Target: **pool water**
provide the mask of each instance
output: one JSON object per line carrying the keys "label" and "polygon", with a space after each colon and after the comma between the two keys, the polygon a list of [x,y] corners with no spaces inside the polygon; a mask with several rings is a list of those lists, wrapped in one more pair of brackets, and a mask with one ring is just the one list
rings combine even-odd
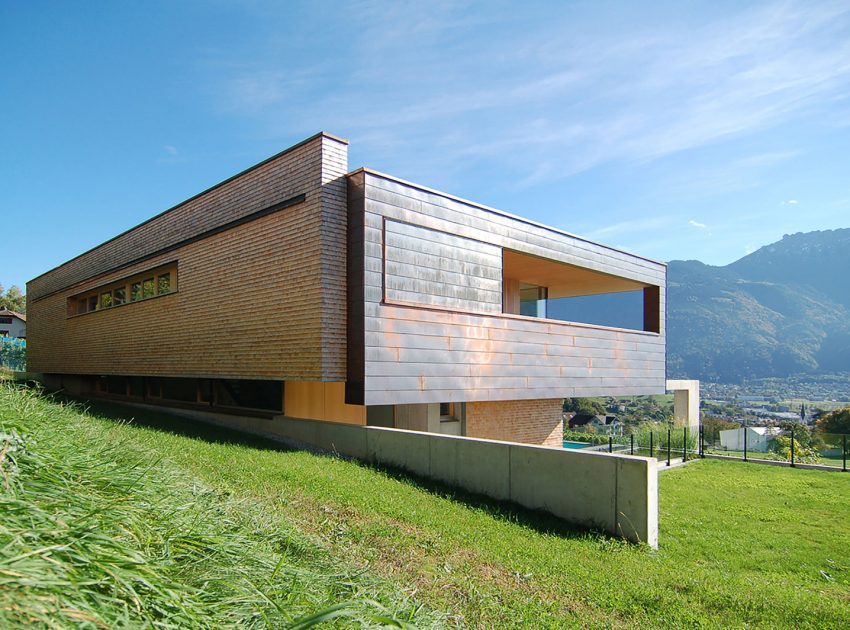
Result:
{"label": "pool water", "polygon": [[589,443],[574,441],[565,440],[563,443],[563,447],[566,449],[580,449],[588,447],[592,445]]}

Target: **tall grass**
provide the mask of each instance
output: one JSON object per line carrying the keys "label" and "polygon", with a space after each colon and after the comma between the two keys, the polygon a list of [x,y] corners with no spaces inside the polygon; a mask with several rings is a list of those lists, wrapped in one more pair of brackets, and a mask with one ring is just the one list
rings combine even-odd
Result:
{"label": "tall grass", "polygon": [[430,622],[413,601],[389,595],[388,589],[363,572],[335,564],[325,551],[296,529],[265,517],[259,508],[224,491],[212,489],[136,443],[111,435],[108,426],[92,422],[72,406],[51,404],[35,392],[0,383],[0,627],[142,627],[165,628],[272,627],[304,628],[324,622],[347,626],[405,626],[408,621]]}

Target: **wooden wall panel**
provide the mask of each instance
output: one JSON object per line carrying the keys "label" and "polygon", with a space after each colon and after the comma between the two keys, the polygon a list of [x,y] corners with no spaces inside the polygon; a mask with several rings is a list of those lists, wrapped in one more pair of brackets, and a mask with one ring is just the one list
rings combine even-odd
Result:
{"label": "wooden wall panel", "polygon": [[288,417],[318,420],[360,425],[366,425],[366,407],[362,406],[345,404],[345,382],[286,382],[284,399],[285,409],[284,415]]}
{"label": "wooden wall panel", "polygon": [[[361,322],[364,348],[363,400],[368,404],[406,404],[443,402],[551,399],[572,396],[631,395],[665,392],[665,351],[664,310],[666,266],[599,245],[505,214],[458,200],[368,171],[355,173],[362,194],[363,255],[363,313]],[[658,287],[659,333],[645,332],[495,313],[482,313],[481,304],[462,309],[448,300],[433,299],[424,309],[415,289],[408,293],[395,289],[383,299],[383,286],[396,271],[392,265],[399,260],[390,241],[394,232],[388,229],[384,245],[382,225],[406,224],[407,236],[423,235],[431,248],[433,230],[486,246],[488,255],[506,248]],[[443,259],[445,265],[458,258],[458,253],[420,251]],[[407,261],[411,265],[432,260],[426,257]],[[385,266],[389,272],[385,279],[381,272]],[[445,295],[436,289],[429,294]],[[381,257],[386,246],[386,261]]]}
{"label": "wooden wall panel", "polygon": [[[32,322],[28,351],[29,370],[46,373],[112,374],[323,381],[344,381],[346,372],[346,285],[345,144],[322,135],[173,210],[31,282],[28,307]],[[68,318],[65,303],[69,296],[171,261],[178,262],[178,292],[149,300]],[[292,193],[305,194],[305,201],[128,267],[131,258],[146,249],[139,242],[179,242],[213,220],[226,222],[245,210]],[[55,290],[83,275],[90,278]],[[343,262],[326,260],[328,251]]]}

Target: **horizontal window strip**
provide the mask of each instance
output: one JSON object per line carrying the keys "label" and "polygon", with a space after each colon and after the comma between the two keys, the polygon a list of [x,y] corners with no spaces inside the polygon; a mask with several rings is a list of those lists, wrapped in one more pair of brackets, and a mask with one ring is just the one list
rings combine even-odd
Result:
{"label": "horizontal window strip", "polygon": [[186,238],[152,252],[148,253],[86,278],[61,287],[43,295],[33,298],[33,302],[37,302],[67,290],[73,287],[87,283],[101,276],[128,268],[199,241],[232,229],[301,203],[306,200],[306,194],[300,194],[268,207],[257,211],[216,227]]}

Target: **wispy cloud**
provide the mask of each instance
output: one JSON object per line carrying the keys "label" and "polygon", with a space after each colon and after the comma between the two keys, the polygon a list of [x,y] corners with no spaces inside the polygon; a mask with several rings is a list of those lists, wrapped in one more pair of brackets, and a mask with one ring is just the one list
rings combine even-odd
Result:
{"label": "wispy cloud", "polygon": [[156,158],[156,162],[160,164],[176,165],[185,162],[185,158],[175,145],[167,144],[162,146],[162,155]]}
{"label": "wispy cloud", "polygon": [[790,199],[781,202],[780,205],[798,205],[799,201],[795,199]]}
{"label": "wispy cloud", "polygon": [[[353,39],[344,53],[351,75],[316,100],[311,86],[324,79],[306,72],[294,82],[290,72],[257,67],[229,76],[224,93],[230,113],[263,117],[273,134],[322,128],[339,129],[372,152],[410,152],[410,146],[421,147],[415,159],[425,161],[437,153],[444,168],[465,168],[471,158],[508,169],[526,186],[564,177],[614,161],[650,161],[776,127],[795,116],[811,114],[824,100],[841,97],[850,85],[850,7],[843,3],[817,4],[781,2],[715,14],[708,19],[674,28],[661,20],[648,27],[587,28],[587,20],[571,21],[569,10],[553,11],[549,20],[528,31],[515,27],[516,11],[499,14],[452,2],[438,4],[373,2],[347,14]],[[794,151],[757,153],[749,158],[751,166],[767,166],[792,158]]]}
{"label": "wispy cloud", "polygon": [[698,229],[706,229],[708,226],[704,223],[698,222],[694,220],[690,220],[689,219],[688,224]]}
{"label": "wispy cloud", "polygon": [[644,232],[657,231],[674,225],[676,221],[675,217],[667,216],[658,216],[629,220],[620,222],[590,231],[585,236],[591,239],[601,239],[605,240],[619,237],[622,235],[632,235]]}
{"label": "wispy cloud", "polygon": [[755,154],[740,158],[736,163],[736,167],[751,168],[768,167],[783,163],[796,157],[801,153],[798,151],[774,151]]}

